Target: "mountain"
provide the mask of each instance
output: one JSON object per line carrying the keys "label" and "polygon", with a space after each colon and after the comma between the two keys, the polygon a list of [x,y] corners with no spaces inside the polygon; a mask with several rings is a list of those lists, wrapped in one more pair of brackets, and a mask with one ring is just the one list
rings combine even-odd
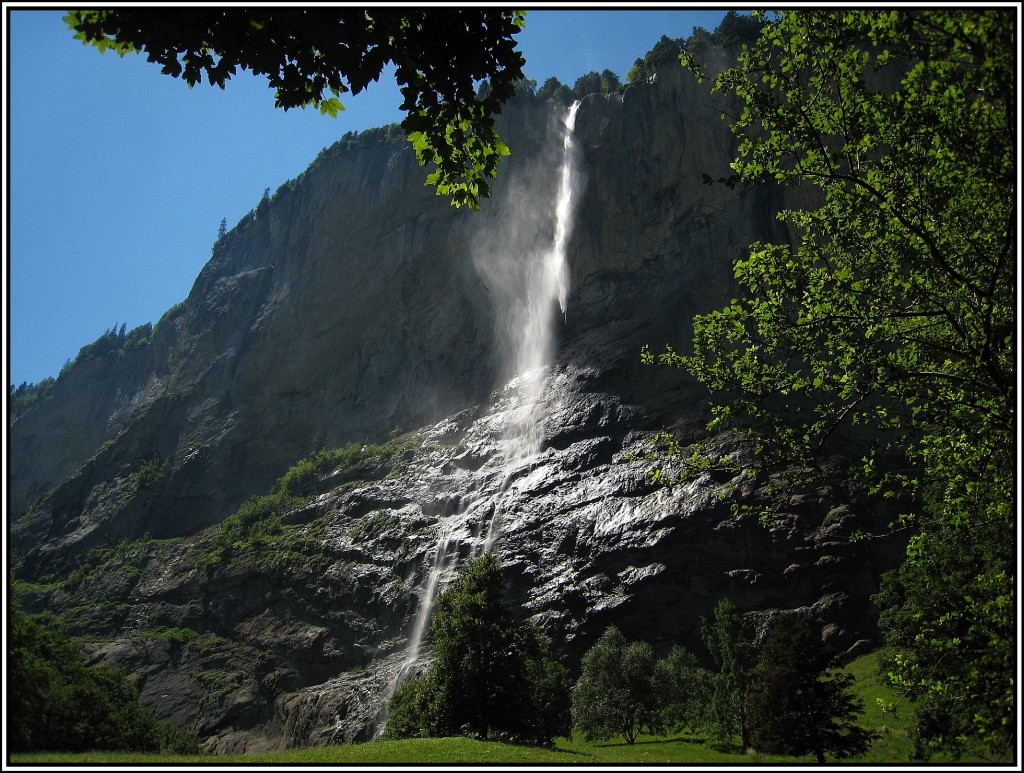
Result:
{"label": "mountain", "polygon": [[[876,636],[870,599],[881,573],[896,566],[904,548],[898,536],[853,540],[854,530],[886,527],[894,512],[847,481],[841,456],[821,485],[793,493],[771,526],[733,512],[733,504],[764,502],[766,488],[740,438],[707,434],[707,395],[681,372],[640,365],[641,346],[685,348],[693,316],[725,304],[737,293],[731,266],[751,242],[789,238],[774,214],[804,194],[800,191],[704,184],[727,174],[736,148],[721,114],[729,108],[676,64],[618,94],[587,96],[566,126],[566,110],[524,94],[509,105],[502,130],[512,150],[481,213],[453,209],[427,187],[409,146],[385,131],[338,143],[220,239],[185,302],[167,313],[144,342],[78,361],[10,426],[11,558],[26,611],[53,610],[82,638],[91,661],[126,667],[157,716],[195,729],[213,749],[229,752],[369,738],[386,722],[385,699],[399,679],[421,667],[431,601],[460,559],[493,548],[503,560],[514,602],[540,626],[570,670],[609,623],[662,649],[676,642],[698,647],[700,620],[725,596],[755,621],[787,609],[817,618],[836,653],[871,645]],[[676,486],[662,486],[650,475],[658,434],[665,430],[705,447],[715,463]]]}

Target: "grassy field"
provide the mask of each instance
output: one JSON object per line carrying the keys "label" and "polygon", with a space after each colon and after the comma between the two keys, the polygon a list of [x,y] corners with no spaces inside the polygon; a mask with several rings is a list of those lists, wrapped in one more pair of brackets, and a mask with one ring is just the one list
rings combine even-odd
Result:
{"label": "grassy field", "polygon": [[[813,757],[798,758],[719,751],[708,744],[706,737],[684,733],[666,737],[640,736],[632,746],[617,738],[602,742],[588,742],[579,737],[558,739],[554,750],[461,738],[384,741],[313,748],[300,748],[251,755],[180,756],[116,753],[58,754],[15,754],[10,757],[11,765],[155,764],[222,765],[392,764],[450,764],[454,763],[551,765],[596,764],[623,765],[669,763],[685,764],[814,763]],[[906,731],[912,720],[912,706],[897,703],[899,697],[884,684],[877,671],[878,656],[874,652],[855,661],[848,667],[857,679],[856,690],[864,702],[863,725],[877,730],[881,734],[865,757],[843,762],[857,766],[909,762],[912,746]],[[898,704],[896,714],[882,714],[876,699]],[[964,763],[985,761],[964,759]]]}
{"label": "grassy field", "polygon": [[[12,755],[11,764],[50,764],[54,765],[119,764],[257,765],[360,764],[452,764],[456,763],[554,765],[592,764],[711,763],[744,763],[756,761],[754,755],[718,752],[705,746],[702,739],[684,735],[666,738],[642,736],[631,746],[621,741],[595,742],[560,739],[554,749],[549,749],[460,738],[381,741],[316,748],[303,748],[249,755],[181,756],[100,752],[76,754],[36,754]],[[792,761],[792,758],[764,756],[763,761]]]}

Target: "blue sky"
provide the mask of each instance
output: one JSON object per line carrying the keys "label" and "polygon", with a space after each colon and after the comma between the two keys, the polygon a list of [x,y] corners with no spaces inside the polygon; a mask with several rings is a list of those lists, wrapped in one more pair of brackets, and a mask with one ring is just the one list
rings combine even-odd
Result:
{"label": "blue sky", "polygon": [[[58,373],[64,363],[113,325],[132,327],[158,320],[164,311],[185,298],[210,254],[222,217],[230,227],[257,204],[263,192],[298,176],[324,148],[346,133],[402,120],[397,86],[383,78],[357,97],[342,98],[346,108],[335,120],[312,110],[278,110],[266,82],[247,75],[231,80],[223,92],[204,83],[191,90],[139,56],[102,55],[74,39],[62,20],[64,11],[45,8],[22,10],[5,7],[5,50],[10,64],[5,81],[8,217],[5,250],[8,266],[5,324],[9,384],[34,383]],[[585,72],[611,69],[625,81],[626,71],[663,36],[687,37],[695,24],[713,31],[726,11],[695,10],[684,5],[656,4],[639,9],[530,10],[525,30],[517,36],[527,76],[541,83],[551,75],[570,86]]]}

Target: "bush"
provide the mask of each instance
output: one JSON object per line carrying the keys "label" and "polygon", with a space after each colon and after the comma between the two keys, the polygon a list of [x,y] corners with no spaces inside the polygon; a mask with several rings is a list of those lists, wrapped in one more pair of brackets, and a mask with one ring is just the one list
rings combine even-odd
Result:
{"label": "bush", "polygon": [[319,477],[334,470],[350,467],[368,460],[390,456],[401,450],[401,446],[393,442],[382,444],[370,444],[362,445],[353,443],[341,448],[322,449],[296,463],[275,484],[273,491],[297,497],[312,494]]}
{"label": "bush", "polygon": [[156,733],[159,744],[161,754],[186,755],[198,755],[206,753],[195,734],[177,726],[170,722],[157,722]]}
{"label": "bush", "polygon": [[138,702],[138,692],[122,670],[102,666],[88,667],[76,645],[63,634],[40,625],[12,607],[10,611],[11,635],[8,644],[8,735],[10,752],[50,751],[54,752],[113,751],[154,752],[162,750],[168,742],[176,748],[198,748],[198,740],[185,731],[157,723],[150,710]]}

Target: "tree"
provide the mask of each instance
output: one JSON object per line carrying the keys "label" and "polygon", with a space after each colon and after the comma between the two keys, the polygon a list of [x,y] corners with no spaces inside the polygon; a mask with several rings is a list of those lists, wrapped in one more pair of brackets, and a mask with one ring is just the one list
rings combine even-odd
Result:
{"label": "tree", "polygon": [[530,690],[530,707],[523,724],[524,737],[549,746],[555,738],[570,735],[572,727],[571,704],[571,681],[568,670],[561,664],[546,657],[539,646],[545,640],[537,634],[534,638],[534,656],[527,659],[527,679]]}
{"label": "tree", "polygon": [[433,692],[433,672],[428,672],[399,685],[389,698],[387,723],[383,737],[387,739],[397,739],[438,736],[443,735],[443,731],[434,727],[432,721],[435,714],[431,699]]}
{"label": "tree", "polygon": [[702,725],[707,717],[710,692],[710,674],[700,666],[696,656],[682,646],[674,645],[668,656],[657,663],[657,681],[665,689],[664,706],[666,722],[675,727],[686,727],[692,732]]}
{"label": "tree", "polygon": [[601,93],[602,89],[602,76],[594,70],[579,77],[576,82],[573,88],[573,92],[576,98],[582,98],[590,94]]}
{"label": "tree", "polygon": [[[1006,622],[1014,597],[1013,552],[1005,546],[1014,530],[1016,216],[1015,16],[1011,9],[793,10],[767,19],[759,38],[715,82],[715,89],[733,95],[741,104],[732,127],[740,142],[734,173],[746,185],[771,181],[804,186],[806,207],[781,214],[793,231],[792,244],[755,244],[734,270],[744,293],[725,308],[695,318],[692,355],[666,350],[660,361],[687,369],[716,393],[712,428],[742,428],[761,452],[762,470],[784,487],[806,480],[829,454],[842,453],[861,480],[903,508],[902,524],[915,529],[899,584],[912,586],[960,561],[973,589],[938,605],[923,604],[930,591],[908,587],[885,598],[894,606],[882,622],[908,617],[923,636],[896,635],[906,652],[893,666],[892,681],[900,690],[931,694],[934,708],[949,716],[978,718],[955,735],[919,724],[920,736],[935,748],[955,750],[974,739],[998,755],[1012,747],[1014,714],[1013,645]],[[965,638],[951,634],[953,618],[971,629]],[[699,76],[703,74],[692,53],[680,57]],[[956,652],[956,657],[933,658],[937,648]],[[850,441],[870,439],[860,451]],[[939,550],[951,540],[962,549]]]}
{"label": "tree", "polygon": [[536,79],[523,78],[516,84],[516,96],[523,95],[532,97],[536,96],[538,85]]}
{"label": "tree", "polygon": [[820,632],[808,621],[786,616],[777,621],[766,640],[759,663],[754,671],[753,687],[746,700],[751,742],[755,749],[766,753],[799,756],[814,754],[818,763],[824,763],[826,752],[837,759],[861,756],[867,751],[876,734],[855,724],[855,720],[863,709],[863,702],[850,692],[855,679],[851,674],[830,670],[831,656],[822,643]]}
{"label": "tree", "polygon": [[613,93],[621,90],[622,86],[621,80],[616,73],[608,69],[604,69],[601,73],[601,87],[600,89],[602,93]]}
{"label": "tree", "polygon": [[197,752],[199,746],[191,735],[166,723],[158,723],[147,708],[138,702],[138,691],[121,670],[101,666],[87,667],[77,646],[62,632],[42,625],[26,616],[12,604],[9,610],[7,736],[12,751],[78,752],[96,750],[154,752],[171,745]]}
{"label": "tree", "polygon": [[[146,53],[148,61],[161,65],[161,73],[183,78],[192,87],[204,78],[221,88],[240,68],[268,78],[277,106],[286,109],[311,105],[334,117],[344,107],[338,98],[345,93],[357,94],[379,78],[386,65],[394,64],[406,116],[402,123],[421,164],[432,163],[437,167],[426,179],[457,206],[479,207],[478,198],[486,197],[500,157],[510,152],[496,132],[494,121],[522,78],[523,58],[516,48],[514,37],[526,23],[524,12],[494,9],[218,8],[127,8],[73,11],[64,18],[79,40],[105,51]],[[477,82],[486,80],[490,86],[478,99]]]}
{"label": "tree", "polygon": [[[713,35],[714,42],[721,47],[742,44],[751,44],[757,40],[763,23],[763,17],[757,14],[743,14],[731,9],[725,15]],[[693,32],[697,33],[697,27]]]}
{"label": "tree", "polygon": [[582,732],[588,740],[607,739],[619,733],[631,745],[643,729],[655,735],[665,732],[663,708],[665,701],[665,684],[659,680],[659,672],[653,651],[647,642],[629,642],[616,627],[611,626],[583,656],[581,674],[572,692],[572,716],[574,728]]}
{"label": "tree", "polygon": [[446,736],[470,733],[485,739],[497,733],[546,744],[568,731],[568,674],[564,667],[546,658],[546,640],[534,626],[517,622],[504,600],[505,582],[498,559],[490,552],[463,565],[449,588],[439,596],[430,631],[433,660],[427,671],[395,692],[389,704],[388,737]]}
{"label": "tree", "polygon": [[537,97],[542,100],[559,104],[570,104],[574,99],[574,93],[569,87],[559,81],[554,77],[549,77],[540,88],[537,92]]}
{"label": "tree", "polygon": [[746,700],[752,685],[756,656],[752,634],[742,617],[729,600],[725,599],[717,603],[711,620],[702,619],[702,639],[717,669],[710,675],[710,704],[708,712],[720,740],[728,744],[738,735],[744,748],[749,747],[750,739]]}
{"label": "tree", "polygon": [[644,58],[635,60],[633,67],[627,72],[627,80],[630,84],[649,79],[657,74],[658,69],[677,60],[684,43],[684,38],[673,39],[663,35],[650,51],[646,54]]}
{"label": "tree", "polygon": [[[1004,590],[1006,580],[995,573],[1012,564],[1017,547],[1006,535],[1002,523],[952,525],[926,531],[918,547],[928,560],[912,556],[896,571],[885,576],[875,602],[881,607],[880,626],[884,631],[887,647],[882,665],[899,691],[917,702],[917,725],[911,729],[915,757],[926,759],[932,752],[946,749],[956,758],[963,750],[978,756],[1006,754],[1014,745],[1014,708],[1011,694],[1006,693],[1006,681],[1016,668],[1014,647],[1006,645],[1016,637],[1013,597]],[[986,599],[986,605],[973,604],[972,599]],[[960,739],[949,749],[948,739]]]}

